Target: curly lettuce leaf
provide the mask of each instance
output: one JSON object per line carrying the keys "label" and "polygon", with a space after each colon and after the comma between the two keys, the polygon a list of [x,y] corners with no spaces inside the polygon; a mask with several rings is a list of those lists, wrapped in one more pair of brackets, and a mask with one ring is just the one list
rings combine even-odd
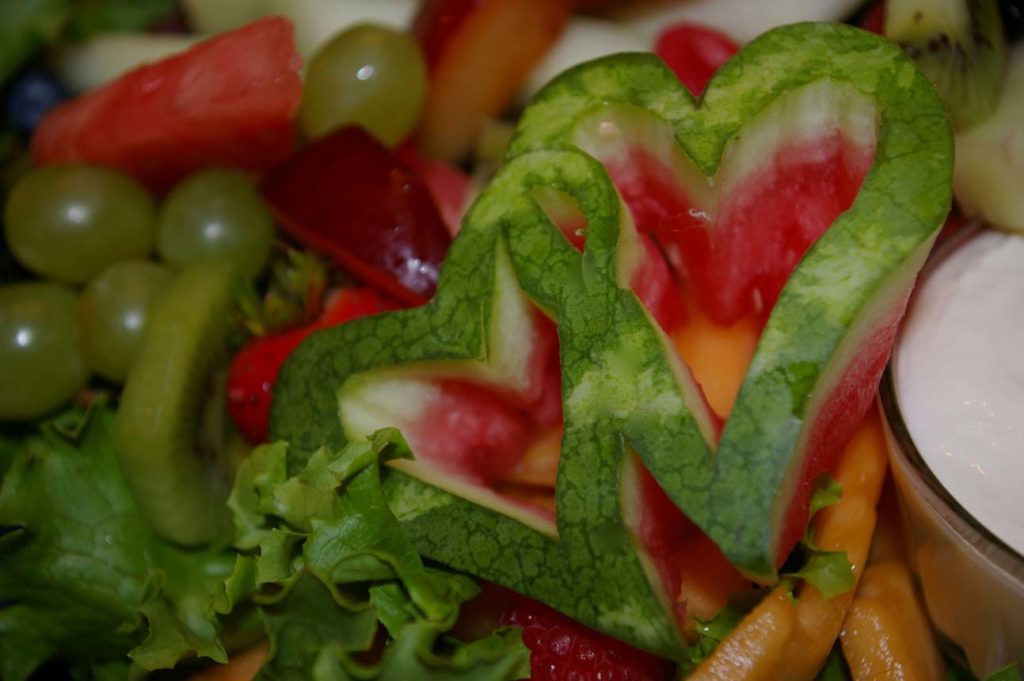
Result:
{"label": "curly lettuce leaf", "polygon": [[232,568],[234,558],[229,552],[201,551],[187,552],[164,543],[151,534],[139,515],[123,479],[113,448],[112,433],[115,416],[112,407],[99,405],[87,417],[81,413],[66,415],[42,425],[38,433],[23,439],[0,488],[0,616],[0,678],[23,680],[50,657],[59,656],[81,674],[124,664],[126,650],[137,665],[146,669],[169,668],[184,657],[205,656],[218,660],[225,659],[212,597]]}
{"label": "curly lettuce leaf", "polygon": [[229,503],[236,525],[236,546],[243,552],[217,603],[224,613],[251,596],[260,607],[271,642],[270,652],[259,678],[364,679],[515,679],[529,675],[529,654],[516,630],[503,630],[469,644],[446,636],[456,621],[462,604],[480,591],[469,578],[425,565],[386,503],[380,484],[380,465],[394,459],[412,456],[398,432],[390,428],[334,452],[323,448],[304,461],[290,459],[286,445],[274,444],[258,448],[239,469]]}

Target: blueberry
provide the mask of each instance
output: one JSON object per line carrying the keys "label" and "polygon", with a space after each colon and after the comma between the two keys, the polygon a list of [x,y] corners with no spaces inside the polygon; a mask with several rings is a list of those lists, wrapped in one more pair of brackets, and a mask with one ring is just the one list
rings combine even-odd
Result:
{"label": "blueberry", "polygon": [[13,127],[22,132],[30,133],[49,109],[66,98],[67,94],[60,82],[48,71],[38,68],[29,68],[18,75],[8,87],[6,95],[6,105],[8,120]]}

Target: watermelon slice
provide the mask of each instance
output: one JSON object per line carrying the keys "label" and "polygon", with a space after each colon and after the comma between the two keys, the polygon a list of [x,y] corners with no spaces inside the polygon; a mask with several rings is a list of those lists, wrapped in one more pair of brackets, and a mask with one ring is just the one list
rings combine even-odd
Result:
{"label": "watermelon slice", "polygon": [[295,50],[290,22],[281,18],[267,18],[199,43],[184,53],[133,70],[112,83],[53,109],[41,122],[31,142],[34,163],[84,162],[110,166],[129,172],[155,190],[162,191],[195,170],[211,166],[231,166],[260,173],[276,165],[292,152],[295,138],[293,121],[301,98],[300,59]]}
{"label": "watermelon slice", "polygon": [[[572,69],[540,92],[521,120],[507,164],[471,208],[442,268],[436,295],[427,306],[356,322],[315,334],[294,352],[281,372],[272,409],[272,433],[303,453],[339,444],[429,406],[430,394],[410,392],[400,401],[368,400],[387,386],[460,378],[501,395],[529,395],[544,378],[530,363],[540,338],[537,308],[557,325],[564,424],[556,489],[556,520],[529,510],[465,476],[451,476],[423,457],[386,473],[384,483],[392,508],[426,556],[537,598],[590,626],[652,652],[681,660],[685,649],[672,594],[672,539],[634,461],[639,460],[664,494],[747,576],[768,584],[806,518],[806,488],[864,413],[914,278],[949,208],[953,138],[942,104],[913,64],[892,44],[851,27],[806,24],[779,29],[751,42],[714,77],[701,101],[692,98],[660,60],[650,55],[619,55]],[[644,236],[664,237],[630,196],[616,160],[649,157],[666,167],[666,188],[720,217],[725,208],[742,214],[745,185],[769,199],[777,183],[834,167],[863,182],[845,212],[841,190],[813,211],[817,220],[836,219],[797,235],[814,242],[798,262],[772,308],[742,387],[724,429],[664,333],[632,287],[648,253]],[[554,192],[570,197],[586,220],[582,253],[564,236],[537,198]],[[756,173],[782,150],[799,151],[792,166],[766,180]],[[767,238],[749,218],[737,228],[735,240]],[[700,287],[681,254],[684,282]],[[709,245],[719,239],[718,224],[702,233]],[[650,200],[652,216],[663,210],[656,190]],[[738,292],[751,285],[739,274],[731,281]]]}

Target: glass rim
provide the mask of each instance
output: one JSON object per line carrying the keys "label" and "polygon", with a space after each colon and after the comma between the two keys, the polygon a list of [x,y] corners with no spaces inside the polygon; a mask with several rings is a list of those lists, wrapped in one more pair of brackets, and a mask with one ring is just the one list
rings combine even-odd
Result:
{"label": "glass rim", "polygon": [[[903,417],[896,391],[894,367],[897,361],[895,347],[879,384],[879,401],[886,425],[895,445],[890,451],[916,479],[915,487],[924,493],[926,504],[938,515],[941,522],[960,538],[976,549],[983,550],[984,555],[1013,579],[1024,584],[1024,556],[985,526],[954,497],[935,475],[916,446]],[[982,225],[976,222],[961,229],[960,233],[939,246],[920,276],[922,282],[935,267],[960,245],[982,230]]]}

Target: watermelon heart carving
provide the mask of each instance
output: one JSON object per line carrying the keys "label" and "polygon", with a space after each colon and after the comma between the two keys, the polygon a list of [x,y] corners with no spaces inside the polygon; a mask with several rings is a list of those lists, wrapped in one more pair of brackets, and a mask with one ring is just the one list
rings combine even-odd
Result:
{"label": "watermelon heart carving", "polygon": [[[556,491],[557,522],[528,511],[472,480],[459,480],[423,460],[396,464],[382,480],[393,510],[425,556],[535,597],[595,628],[654,652],[680,660],[684,648],[665,589],[637,539],[635,454],[670,498],[749,577],[768,584],[805,523],[808,481],[825,467],[869,406],[913,282],[951,201],[952,136],[943,106],[926,80],[897,48],[874,36],[846,26],[805,24],[776,29],[752,42],[718,72],[702,100],[694,100],[660,61],[649,55],[621,55],[577,67],[552,82],[525,111],[505,167],[475,203],[445,261],[435,298],[425,307],[365,319],[312,335],[285,364],[275,389],[271,432],[301,454],[367,434],[379,426],[415,423],[438,377],[468,379],[510,396],[534,391],[531,354],[542,338],[535,307],[557,323],[565,426]],[[769,151],[822,120],[798,102],[841,102],[835,128],[858,139],[865,117],[873,123],[867,143],[874,146],[873,160],[853,203],[808,250],[787,281],[769,317],[733,411],[720,436],[699,389],[629,285],[644,245],[604,165],[605,133],[632,127],[656,131],[624,142],[669,159],[687,190],[721,183],[741,144]],[[564,196],[586,217],[586,248],[578,252],[541,209],[541,196]],[[783,111],[805,116],[793,124],[772,127]],[[667,129],[676,142],[668,152],[649,143],[664,136]]]}

